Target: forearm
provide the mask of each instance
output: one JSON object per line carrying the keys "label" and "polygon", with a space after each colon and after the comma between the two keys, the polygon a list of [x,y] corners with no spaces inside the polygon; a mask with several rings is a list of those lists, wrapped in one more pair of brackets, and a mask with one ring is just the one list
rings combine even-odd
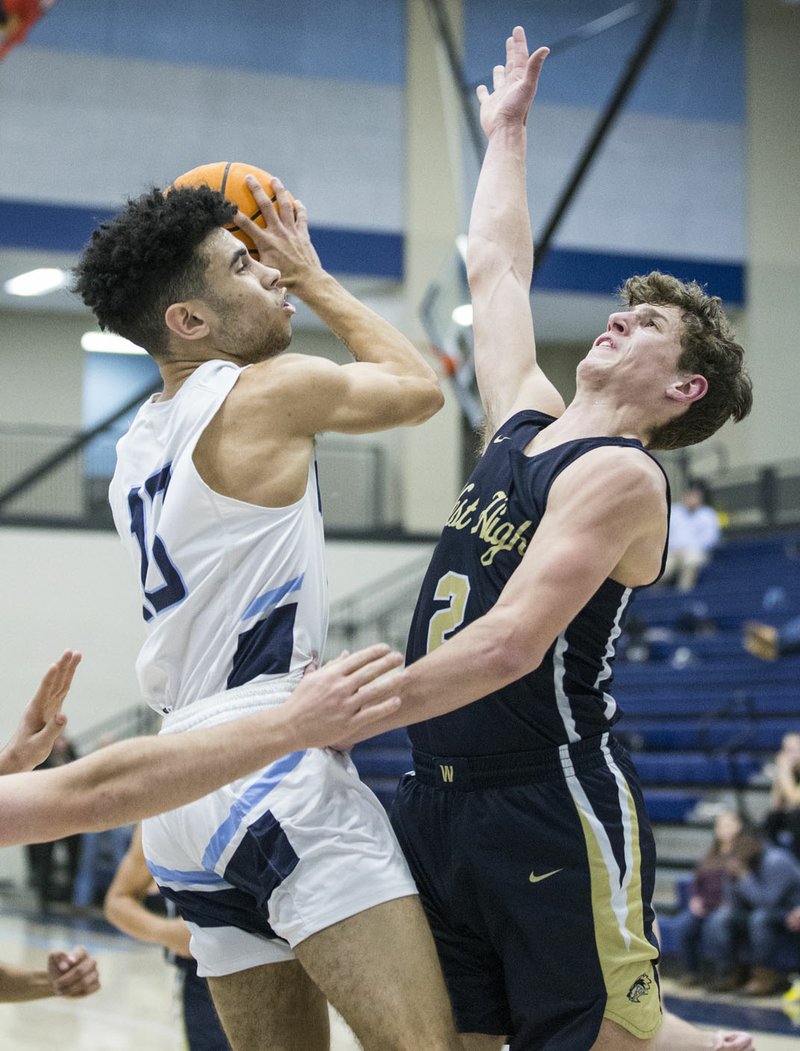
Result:
{"label": "forearm", "polygon": [[482,617],[406,669],[406,681],[401,691],[402,705],[399,711],[381,722],[358,739],[363,739],[402,726],[406,726],[442,715],[471,703],[516,680],[534,669],[541,660],[545,646],[538,654],[533,647],[523,655],[514,636],[514,623],[502,613]]}
{"label": "forearm", "polygon": [[154,914],[138,901],[126,895],[118,894],[106,898],[104,906],[104,914],[109,923],[130,936],[140,941],[164,946],[168,944],[175,924],[182,921]]}
{"label": "forearm", "polygon": [[7,965],[0,965],[0,1002],[8,1003],[29,1001],[49,997],[54,995],[47,971],[43,970],[28,970],[15,968]]}
{"label": "forearm", "polygon": [[25,765],[17,754],[11,742],[10,743],[0,751],[0,776],[21,772],[26,769]]}
{"label": "forearm", "polygon": [[533,246],[527,198],[526,156],[527,142],[526,127],[520,123],[499,125],[492,133],[482,165],[470,218],[467,258],[468,279],[474,292],[480,290],[480,285],[491,281],[496,273],[511,270],[526,289],[530,288],[533,266]]}
{"label": "forearm", "polygon": [[135,738],[103,748],[82,759],[56,769],[8,776],[0,786],[4,817],[0,833],[0,845],[46,841],[82,831],[98,831],[129,823],[185,804],[296,749],[297,740],[283,706],[211,729],[149,738]]}
{"label": "forearm", "polygon": [[415,376],[438,385],[436,374],[409,340],[386,320],[356,299],[330,275],[322,271],[298,283],[291,291],[308,305],[342,342],[357,361],[384,365],[399,375]]}

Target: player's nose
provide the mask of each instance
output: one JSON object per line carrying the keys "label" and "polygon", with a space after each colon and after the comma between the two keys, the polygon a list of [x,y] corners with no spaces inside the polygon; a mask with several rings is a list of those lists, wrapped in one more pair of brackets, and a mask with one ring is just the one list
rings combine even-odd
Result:
{"label": "player's nose", "polygon": [[277,286],[281,278],[281,274],[278,269],[262,264],[263,270],[264,271],[261,278],[262,285],[267,288],[271,289]]}
{"label": "player's nose", "polygon": [[609,316],[608,323],[608,331],[626,335],[630,330],[630,313],[620,312],[615,312]]}

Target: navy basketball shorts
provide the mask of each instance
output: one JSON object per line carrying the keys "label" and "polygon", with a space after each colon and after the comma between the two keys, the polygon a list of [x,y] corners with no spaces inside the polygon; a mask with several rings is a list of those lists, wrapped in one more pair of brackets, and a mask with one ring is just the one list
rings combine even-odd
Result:
{"label": "navy basketball shorts", "polygon": [[636,773],[622,745],[608,735],[558,748],[503,756],[443,757],[414,752],[415,772],[403,777],[393,811],[393,826],[412,870],[433,931],[459,1030],[508,1037],[513,1051],[582,1051],[591,1047],[605,1017],[642,1039],[654,1037],[662,1021],[652,905],[656,850]]}

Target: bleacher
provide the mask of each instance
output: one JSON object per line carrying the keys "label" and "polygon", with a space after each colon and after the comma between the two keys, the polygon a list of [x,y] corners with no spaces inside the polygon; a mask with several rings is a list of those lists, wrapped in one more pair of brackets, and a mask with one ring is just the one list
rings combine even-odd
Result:
{"label": "bleacher", "polygon": [[[626,714],[615,729],[632,753],[644,787],[646,803],[655,831],[660,860],[655,897],[667,953],[673,948],[669,920],[694,865],[710,844],[714,811],[722,806],[739,805],[758,821],[768,805],[768,781],[763,772],[787,730],[800,729],[800,655],[763,663],[742,649],[742,625],[750,619],[779,625],[800,613],[800,533],[784,534],[726,539],[690,594],[681,594],[670,588],[650,588],[638,593],[629,612],[641,625],[658,630],[647,661],[616,660],[613,693]],[[357,746],[353,756],[362,776],[388,808],[400,775],[412,765],[406,732],[398,730]]]}

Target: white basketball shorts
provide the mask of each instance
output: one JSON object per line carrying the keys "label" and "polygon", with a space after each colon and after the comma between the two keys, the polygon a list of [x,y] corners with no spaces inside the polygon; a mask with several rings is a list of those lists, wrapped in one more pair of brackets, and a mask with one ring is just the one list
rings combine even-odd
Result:
{"label": "white basketball shorts", "polygon": [[[143,846],[148,865],[164,895],[174,902],[192,932],[191,949],[201,976],[220,976],[255,966],[294,959],[292,947],[324,928],[386,901],[418,893],[382,805],[361,780],[349,756],[329,749],[311,749],[294,753],[191,804],[143,822]],[[284,702],[299,680],[296,676],[246,685],[200,701],[165,717],[162,734],[209,727]]]}

